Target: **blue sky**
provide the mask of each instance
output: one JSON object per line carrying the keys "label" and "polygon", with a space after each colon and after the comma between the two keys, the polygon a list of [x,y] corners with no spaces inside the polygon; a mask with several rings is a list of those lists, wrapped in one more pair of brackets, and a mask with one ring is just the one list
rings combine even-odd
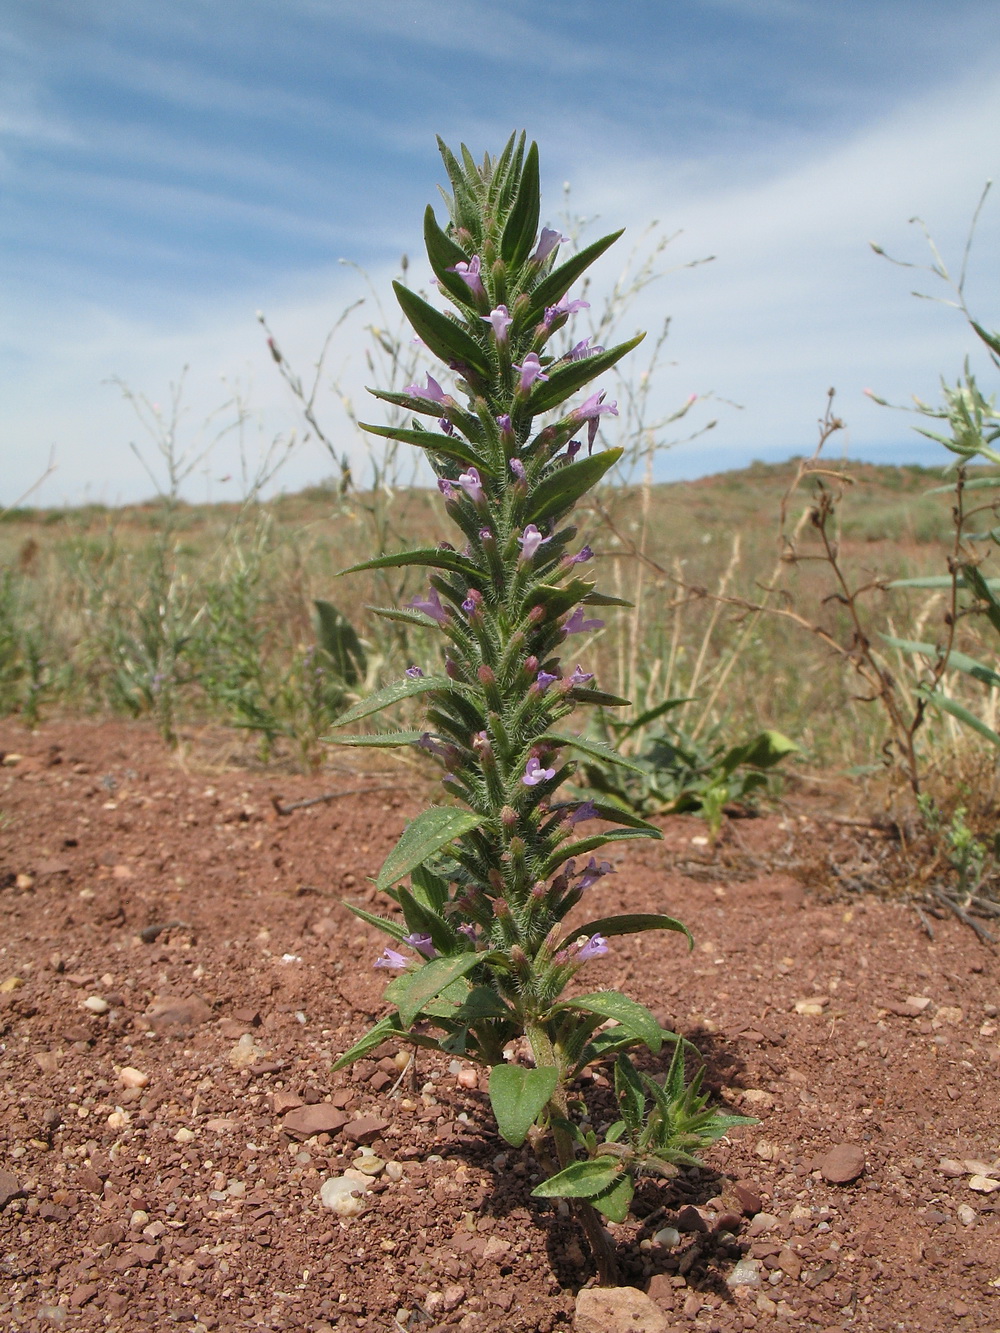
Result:
{"label": "blue sky", "polygon": [[[292,359],[305,371],[339,312],[364,289],[349,260],[364,267],[383,293],[404,250],[420,284],[420,216],[442,176],[433,136],[496,151],[513,128],[525,127],[541,148],[548,220],[558,219],[563,181],[571,181],[574,209],[638,237],[653,218],[678,235],[665,256],[679,270],[647,290],[628,313],[623,333],[673,317],[668,357],[653,394],[663,413],[697,392],[740,404],[697,404],[691,424],[718,416],[714,432],[661,458],[660,476],[690,476],[811,449],[826,387],[836,385],[852,456],[935,462],[901,416],[877,409],[861,395],[866,384],[894,399],[935,396],[938,373],[957,375],[970,341],[954,312],[909,297],[916,278],[872,256],[870,238],[911,259],[925,258],[911,215],[922,215],[948,257],[957,259],[982,183],[998,169],[1000,26],[992,0],[919,0],[566,0],[558,6],[512,0],[239,0],[8,0],[0,17],[0,391],[3,395],[1,502],[12,502],[43,469],[53,446],[58,469],[37,497],[47,502],[138,499],[152,487],[128,445],[143,437],[113,378],[161,403],[187,363],[185,445],[237,380],[250,398],[247,450],[296,427],[296,413],[268,358],[254,313],[262,308]],[[986,324],[1000,324],[995,258],[1000,237],[1000,198],[987,205],[971,270],[969,296]],[[230,439],[190,481],[191,498],[234,496],[239,464]],[[363,311],[335,343],[331,363],[356,401],[365,377]],[[293,489],[330,473],[328,456],[310,441],[293,453],[280,482]],[[328,429],[345,449],[357,449],[333,392],[320,401]],[[605,259],[597,286],[614,281],[623,259]],[[711,265],[682,267],[711,253]]]}

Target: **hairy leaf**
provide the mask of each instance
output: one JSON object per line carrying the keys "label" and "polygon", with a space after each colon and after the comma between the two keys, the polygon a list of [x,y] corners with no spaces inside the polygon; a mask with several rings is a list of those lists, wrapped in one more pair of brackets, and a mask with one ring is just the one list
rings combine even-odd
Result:
{"label": "hairy leaf", "polygon": [[483,815],[449,807],[431,807],[420,814],[406,826],[396,846],[387,858],[377,878],[377,887],[383,891],[390,887],[460,836],[483,824]]}
{"label": "hairy leaf", "polygon": [[614,1186],[621,1172],[621,1165],[618,1159],[613,1157],[598,1157],[590,1161],[576,1162],[538,1185],[532,1192],[532,1197],[545,1198],[562,1197],[592,1199]]}
{"label": "hairy leaf", "polygon": [[550,1065],[531,1069],[513,1065],[496,1065],[491,1070],[489,1080],[489,1096],[501,1136],[514,1147],[522,1145],[529,1131],[549,1101],[558,1083],[558,1070]]}

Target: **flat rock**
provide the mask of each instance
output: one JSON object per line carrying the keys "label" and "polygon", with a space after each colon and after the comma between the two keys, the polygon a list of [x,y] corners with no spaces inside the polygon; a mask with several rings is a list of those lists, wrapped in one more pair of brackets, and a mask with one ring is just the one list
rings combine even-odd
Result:
{"label": "flat rock", "polygon": [[733,1186],[733,1192],[738,1200],[745,1215],[751,1217],[762,1211],[762,1201],[758,1189],[751,1182],[743,1181],[736,1181]]}
{"label": "flat rock", "polygon": [[669,1333],[670,1326],[664,1312],[643,1292],[631,1287],[585,1288],[578,1293],[574,1317],[574,1333]]}
{"label": "flat rock", "polygon": [[14,1175],[6,1171],[0,1171],[0,1210],[6,1207],[6,1205],[14,1199],[22,1196],[24,1192]]}
{"label": "flat rock", "polygon": [[[307,1138],[320,1133],[334,1134],[340,1131],[348,1122],[349,1117],[342,1111],[327,1103],[300,1106],[287,1111],[282,1120],[282,1128],[288,1133],[301,1138]],[[379,1122],[380,1127],[384,1127],[383,1122]]]}
{"label": "flat rock", "polygon": [[859,1146],[852,1144],[839,1144],[828,1151],[819,1161],[819,1169],[824,1179],[829,1183],[846,1184],[855,1181],[865,1169],[865,1154]]}
{"label": "flat rock", "polygon": [[375,1116],[364,1116],[345,1122],[342,1133],[345,1138],[357,1144],[370,1143],[388,1128],[389,1123]]}
{"label": "flat rock", "polygon": [[207,1022],[212,1016],[211,1007],[199,996],[195,995],[184,997],[165,995],[157,995],[142,1015],[147,1024],[155,1030],[168,1029],[172,1027],[181,1028],[192,1028]]}

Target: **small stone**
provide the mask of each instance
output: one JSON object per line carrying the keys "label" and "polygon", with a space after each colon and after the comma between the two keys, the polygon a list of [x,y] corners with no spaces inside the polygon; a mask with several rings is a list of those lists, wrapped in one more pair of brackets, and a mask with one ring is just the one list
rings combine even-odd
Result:
{"label": "small stone", "polygon": [[974,1208],[967,1204],[960,1204],[956,1211],[959,1222],[966,1227],[973,1225],[977,1219],[978,1214]]}
{"label": "small stone", "polygon": [[802,999],[794,1003],[794,1013],[805,1016],[820,1016],[830,1001],[828,996],[816,996]]}
{"label": "small stone", "polygon": [[91,1301],[98,1293],[99,1289],[96,1284],[84,1284],[74,1289],[70,1296],[69,1304],[71,1308],[79,1309],[83,1307]]}
{"label": "small stone", "polygon": [[914,1008],[919,1012],[923,1012],[931,1005],[932,1001],[930,997],[913,995],[905,997],[905,1003]]}
{"label": "small stone", "polygon": [[131,1066],[125,1066],[118,1072],[118,1079],[123,1087],[133,1089],[147,1087],[150,1081],[150,1075]]}
{"label": "small stone", "polygon": [[932,1019],[932,1026],[936,1027],[945,1025],[956,1026],[962,1023],[964,1019],[964,1010],[956,1006],[939,1006]]}
{"label": "small stone", "polygon": [[338,1134],[348,1121],[348,1115],[325,1101],[311,1105],[304,1105],[288,1111],[282,1119],[282,1128],[289,1134],[297,1138],[305,1139],[321,1133]]}
{"label": "small stone", "polygon": [[33,888],[35,881],[32,875],[25,873],[20,873],[16,875],[15,884],[17,889],[23,891],[27,891]]}
{"label": "small stone", "polygon": [[324,1181],[320,1191],[320,1198],[324,1206],[330,1209],[342,1217],[347,1218],[357,1216],[365,1210],[364,1196],[367,1191],[367,1185],[364,1181],[341,1176],[330,1178]]}
{"label": "small stone", "polygon": [[853,1182],[862,1174],[865,1168],[865,1154],[861,1148],[852,1144],[840,1144],[829,1150],[819,1163],[819,1169],[824,1179],[829,1183],[846,1184]]}
{"label": "small stone", "polygon": [[83,1006],[90,1012],[96,1015],[101,1015],[105,1014],[109,1011],[110,1007],[109,1003],[102,997],[93,995],[86,998],[83,1002]]}
{"label": "small stone", "polygon": [[304,1104],[303,1099],[293,1092],[282,1090],[273,1092],[272,1101],[273,1111],[277,1114],[283,1114],[291,1110],[299,1108]]}
{"label": "small stone", "polygon": [[387,1178],[395,1182],[402,1180],[404,1173],[403,1165],[397,1161],[387,1161],[385,1168],[385,1174]]}
{"label": "small stone", "polygon": [[662,1310],[644,1293],[633,1287],[616,1287],[612,1288],[584,1288],[578,1293],[574,1316],[574,1333],[669,1333],[669,1324]]}
{"label": "small stone", "polygon": [[967,1183],[968,1188],[979,1193],[989,1194],[1000,1189],[1000,1180],[995,1179],[978,1174],[970,1177]]}
{"label": "small stone", "polygon": [[748,1237],[752,1239],[773,1230],[781,1224],[777,1216],[763,1212],[759,1212],[751,1219],[747,1233]]}
{"label": "small stone", "polygon": [[109,1114],[107,1118],[107,1125],[113,1129],[124,1129],[130,1122],[130,1116],[129,1112],[120,1107],[116,1107],[114,1111]]}
{"label": "small stone", "polygon": [[938,1168],[939,1173],[947,1178],[954,1179],[960,1178],[967,1173],[963,1163],[953,1159],[943,1159],[939,1161]]}
{"label": "small stone", "polygon": [[157,995],[143,1014],[144,1021],[155,1030],[168,1029],[172,1027],[189,1028],[198,1026],[208,1021],[212,1016],[212,1009],[200,996],[180,997],[165,995]]}
{"label": "small stone", "polygon": [[184,1144],[192,1142],[196,1137],[196,1133],[189,1128],[183,1126],[178,1129],[174,1135],[174,1139],[177,1143]]}
{"label": "small stone", "polygon": [[679,1230],[675,1227],[666,1227],[657,1231],[652,1238],[653,1242],[667,1248],[672,1248],[676,1246],[680,1243],[681,1235]]}
{"label": "small stone", "polygon": [[758,1189],[749,1181],[736,1181],[733,1186],[733,1191],[742,1208],[745,1215],[751,1217],[760,1212],[762,1208],[762,1202]]}
{"label": "small stone", "polygon": [[237,1121],[226,1117],[216,1117],[208,1119],[205,1123],[205,1127],[209,1132],[216,1133],[224,1133],[231,1132],[237,1128]]}
{"label": "small stone", "polygon": [[23,1196],[24,1192],[14,1175],[6,1171],[0,1171],[0,1212],[13,1200]]}
{"label": "small stone", "polygon": [[65,1323],[69,1314],[69,1310],[67,1306],[59,1304],[54,1305],[46,1304],[41,1304],[38,1310],[39,1317],[57,1325],[61,1325]]}
{"label": "small stone", "polygon": [[963,1165],[966,1173],[991,1177],[996,1176],[1000,1173],[997,1168],[989,1164],[976,1159],[965,1159]]}
{"label": "small stone", "polygon": [[450,1312],[457,1308],[465,1298],[466,1294],[464,1287],[458,1284],[445,1286],[442,1295],[442,1307],[446,1312]]}
{"label": "small stone", "polygon": [[802,1270],[802,1262],[798,1255],[791,1249],[786,1247],[779,1252],[777,1259],[779,1268],[793,1280],[798,1280]]}
{"label": "small stone", "polygon": [[491,1262],[500,1262],[504,1260],[511,1248],[510,1243],[498,1237],[490,1236],[487,1240],[483,1254],[485,1260]]}
{"label": "small stone", "polygon": [[344,1137],[350,1141],[358,1144],[369,1143],[380,1136],[389,1127],[387,1122],[375,1116],[363,1116],[347,1122],[344,1126],[342,1132]]}
{"label": "small stone", "polygon": [[753,1259],[741,1259],[726,1279],[726,1284],[731,1288],[743,1286],[752,1288],[760,1286],[760,1265],[758,1261]]}
{"label": "small stone", "polygon": [[8,994],[20,989],[24,984],[24,979],[15,975],[7,978],[0,985],[0,993]]}
{"label": "small stone", "polygon": [[686,1205],[678,1211],[676,1222],[677,1228],[683,1232],[706,1233],[709,1229],[699,1210],[691,1205]]}
{"label": "small stone", "polygon": [[776,1104],[774,1095],[762,1089],[746,1089],[741,1093],[740,1100],[742,1107],[748,1110],[753,1114],[759,1112],[766,1112],[772,1110]]}
{"label": "small stone", "polygon": [[383,1160],[372,1154],[366,1152],[354,1160],[353,1167],[367,1176],[374,1177],[380,1175],[384,1169],[386,1164]]}
{"label": "small stone", "polygon": [[136,1209],[131,1213],[129,1224],[130,1229],[135,1230],[140,1230],[149,1224],[150,1220],[149,1214],[143,1209]]}
{"label": "small stone", "polygon": [[258,1044],[252,1034],[244,1033],[230,1050],[228,1057],[229,1062],[237,1069],[247,1069],[253,1066],[267,1054],[267,1050]]}
{"label": "small stone", "polygon": [[478,1075],[476,1069],[467,1067],[460,1070],[456,1077],[456,1081],[459,1087],[469,1090],[475,1090],[478,1086]]}
{"label": "small stone", "polygon": [[103,1194],[103,1181],[100,1175],[90,1168],[86,1167],[77,1171],[74,1177],[74,1186],[96,1196]]}

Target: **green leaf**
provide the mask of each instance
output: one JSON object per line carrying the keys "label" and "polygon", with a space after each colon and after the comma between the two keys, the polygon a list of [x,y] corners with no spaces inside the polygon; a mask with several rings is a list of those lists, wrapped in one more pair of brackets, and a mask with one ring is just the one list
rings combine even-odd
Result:
{"label": "green leaf", "polygon": [[527,411],[534,417],[559,406],[572,394],[609,369],[643,340],[644,334],[639,335],[606,351],[566,365],[552,371],[547,381],[538,381],[527,399]]}
{"label": "green leaf", "polygon": [[1000,354],[1000,335],[994,333],[990,333],[974,321],[970,321],[974,330],[981,340],[995,353]]}
{"label": "green leaf", "polygon": [[397,844],[386,860],[376,880],[377,887],[383,891],[390,887],[460,836],[484,823],[484,816],[456,808],[444,807],[429,807],[406,826]]}
{"label": "green leaf", "polygon": [[587,604],[594,606],[616,606],[628,608],[634,607],[634,603],[626,599],[595,591],[591,591],[581,599]]}
{"label": "green leaf", "polygon": [[315,599],[314,606],[317,614],[319,643],[332,661],[337,675],[350,687],[356,686],[362,679],[367,668],[367,656],[356,632],[346,617],[331,602],[321,599]]}
{"label": "green leaf", "polygon": [[1000,748],[1000,736],[961,704],[942,695],[928,691],[924,694],[930,704],[941,710],[953,716],[985,738],[993,745]]}
{"label": "green leaf", "polygon": [[500,253],[504,262],[514,268],[518,267],[527,259],[532,247],[538,227],[540,204],[540,187],[537,143],[532,142],[525,158],[517,194],[501,234]]}
{"label": "green leaf", "polygon": [[532,327],[543,317],[545,308],[556,304],[572,285],[623,233],[623,228],[599,239],[569,258],[545,278],[531,293],[532,306],[524,320],[524,327]]}
{"label": "green leaf", "polygon": [[[979,569],[975,565],[965,564],[961,568],[968,585],[979,599],[986,603],[986,614],[993,628],[1000,634],[1000,602],[993,594],[991,582],[985,579]],[[1000,484],[1000,478],[996,478],[998,484]]]}
{"label": "green leaf", "polygon": [[434,354],[447,363],[457,361],[485,378],[491,375],[489,360],[483,349],[460,324],[435,308],[397,281],[393,281],[392,285],[401,308],[417,334]]}
{"label": "green leaf", "polygon": [[693,949],[694,941],[689,929],[674,918],[659,914],[621,914],[612,917],[597,919],[574,929],[559,945],[559,949],[565,948],[580,936],[590,937],[597,934],[607,937],[656,930],[664,930],[680,932],[686,936],[689,942],[689,946]]}
{"label": "green leaf", "polygon": [[426,547],[381,556],[356,564],[341,571],[337,577],[368,570],[409,566],[428,566],[457,573],[467,579],[478,575],[478,570],[473,563],[456,552],[443,550],[437,547]]}
{"label": "green leaf", "polygon": [[587,703],[603,707],[626,707],[632,704],[630,700],[600,690],[583,687],[574,687],[569,693],[570,697],[578,703]]}
{"label": "green leaf", "polygon": [[599,816],[603,819],[614,822],[619,822],[629,827],[644,830],[652,836],[663,837],[662,831],[655,825],[642,818],[629,808],[611,801],[593,800],[589,801],[595,808]]}
{"label": "green leaf", "polygon": [[329,743],[342,746],[378,748],[391,748],[411,745],[416,743],[424,733],[420,731],[401,731],[389,733],[343,735],[327,738]]}
{"label": "green leaf", "polygon": [[346,907],[356,916],[398,941],[403,941],[409,932],[407,926],[400,922],[372,913],[348,900],[343,900]]}
{"label": "green leaf", "polygon": [[[942,589],[952,587],[952,576],[942,575],[899,579],[892,581],[885,586],[891,588]],[[982,580],[990,590],[1000,590],[1000,578]],[[957,587],[964,588],[968,586],[963,578],[959,577],[956,582]]]}
{"label": "green leaf", "polygon": [[641,1041],[656,1055],[661,1048],[662,1041],[660,1024],[644,1006],[616,991],[603,991],[572,998],[555,1005],[551,1012],[555,1013],[571,1010],[579,1010],[615,1021]]}
{"label": "green leaf", "polygon": [[592,1199],[610,1189],[616,1184],[621,1173],[621,1165],[617,1158],[610,1157],[599,1157],[589,1161],[576,1162],[538,1185],[532,1192],[532,1197],[544,1198],[563,1197]]}
{"label": "green leaf", "polygon": [[621,447],[615,447],[562,466],[545,476],[532,493],[527,520],[537,523],[570,509],[583,494],[598,482],[621,457],[624,451]]}
{"label": "green leaf", "polygon": [[643,828],[625,828],[605,831],[591,835],[586,838],[561,844],[556,851],[548,859],[542,872],[542,878],[548,877],[560,865],[572,857],[581,857],[603,846],[614,842],[644,838],[662,838],[662,833],[658,830],[651,831]]}
{"label": "green leaf", "polygon": [[432,205],[427,205],[424,217],[424,238],[426,251],[433,271],[442,287],[462,306],[470,305],[470,290],[458,273],[449,271],[462,262],[468,263],[470,258],[458,244],[441,229],[437,222]]}
{"label": "green leaf", "polygon": [[528,1068],[504,1064],[493,1066],[489,1079],[489,1096],[500,1134],[512,1146],[518,1147],[523,1144],[529,1131],[553,1095],[558,1082],[558,1070],[551,1066]]}
{"label": "green leaf", "polygon": [[622,1223],[627,1216],[635,1189],[634,1182],[627,1173],[623,1173],[619,1180],[603,1193],[591,1197],[591,1204],[609,1220],[616,1223]]}
{"label": "green leaf", "polygon": [[338,728],[371,715],[391,706],[407,698],[434,690],[454,691],[454,684],[447,676],[428,676],[417,678],[406,677],[368,696],[334,721],[332,725]]}
{"label": "green leaf", "polygon": [[511,1010],[489,986],[475,986],[470,990],[466,999],[455,1012],[454,1017],[457,1021],[472,1024],[484,1019],[499,1018],[507,1020],[515,1019]]}
{"label": "green leaf", "polygon": [[493,476],[492,470],[479,453],[457,436],[449,436],[425,430],[380,426],[359,422],[358,427],[367,432],[381,437],[412,444],[434,454],[440,455],[461,463],[477,466],[483,474]]}
{"label": "green leaf", "polygon": [[[634,1138],[638,1136],[642,1128],[645,1117],[646,1096],[642,1082],[630,1058],[621,1053],[615,1061],[615,1091],[619,1109],[623,1117],[625,1126]],[[620,1132],[615,1138],[621,1138]]]}
{"label": "green leaf", "polygon": [[720,763],[720,770],[727,776],[743,765],[765,770],[775,766],[790,754],[799,752],[799,747],[782,733],[772,730],[765,730],[749,741],[730,749],[723,757]]}
{"label": "green leaf", "polygon": [[401,1031],[398,1014],[392,1014],[381,1020],[347,1051],[336,1060],[331,1067],[332,1073],[342,1069],[362,1058],[375,1049],[392,1036]]}
{"label": "green leaf", "polygon": [[464,953],[450,957],[443,957],[430,960],[413,973],[396,979],[404,985],[399,989],[403,992],[397,1000],[400,1021],[404,1027],[410,1027],[424,1006],[447,987],[482,963],[484,955],[475,953]]}
{"label": "green leaf", "polygon": [[571,747],[603,763],[614,765],[639,774],[644,774],[643,769],[617,752],[604,742],[566,735],[554,732],[547,732],[538,740]]}

